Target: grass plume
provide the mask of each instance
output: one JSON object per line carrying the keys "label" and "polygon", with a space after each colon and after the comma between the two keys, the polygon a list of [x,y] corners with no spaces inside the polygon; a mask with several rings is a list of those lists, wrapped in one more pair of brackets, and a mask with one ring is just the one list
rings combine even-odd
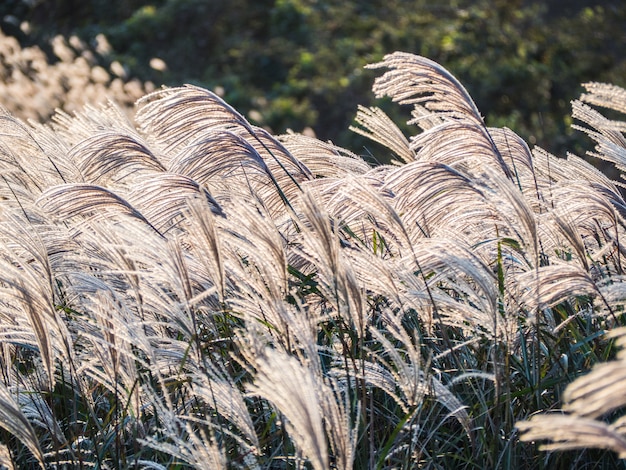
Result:
{"label": "grass plume", "polygon": [[[512,130],[487,128],[465,88],[443,67],[422,57],[397,52],[371,67],[388,69],[374,84],[375,93],[411,107],[414,135],[407,136],[378,108],[359,108],[356,131],[386,146],[397,158],[397,164],[372,168],[352,152],[296,133],[277,137],[253,125],[215,94],[194,86],[158,90],[137,102],[136,127],[112,104],[88,108],[71,116],[60,112],[49,125],[24,124],[5,111],[0,118],[0,410],[4,447],[15,467],[43,465],[53,468],[223,468],[227,469],[564,468],[594,462],[600,468],[617,468],[626,454],[623,420],[623,314],[626,297],[625,203],[618,186],[576,155],[562,160],[538,148],[531,149]],[[594,153],[622,168],[625,149],[623,122],[605,118],[592,105],[623,112],[625,91],[609,85],[587,84],[587,93],[574,104],[574,115],[597,145]],[[547,450],[576,449],[572,452],[542,454],[530,441],[547,439]]]}

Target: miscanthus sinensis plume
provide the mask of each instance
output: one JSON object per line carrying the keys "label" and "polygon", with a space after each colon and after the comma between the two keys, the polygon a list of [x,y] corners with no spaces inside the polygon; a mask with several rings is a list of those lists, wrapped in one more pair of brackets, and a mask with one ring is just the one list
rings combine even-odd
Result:
{"label": "miscanthus sinensis plume", "polygon": [[[17,466],[64,468],[429,468],[534,468],[545,457],[518,439],[552,439],[551,449],[601,447],[626,455],[619,411],[623,405],[620,358],[591,368],[611,355],[614,346],[601,333],[623,324],[625,203],[617,185],[577,155],[560,159],[539,148],[530,149],[512,130],[487,127],[466,89],[443,66],[416,55],[395,52],[370,68],[385,70],[373,85],[376,95],[409,107],[414,135],[407,136],[379,108],[359,108],[354,129],[385,147],[393,163],[372,168],[354,152],[296,133],[278,136],[254,125],[216,94],[196,86],[160,89],[138,100],[134,123],[112,103],[70,115],[59,112],[48,126],[25,123],[2,111],[0,142],[0,424],[6,453]],[[592,105],[624,112],[623,89],[591,83],[573,113],[597,144],[594,154],[624,169],[624,123],[603,117]],[[597,458],[582,451],[575,455],[548,454],[546,465],[589,462]],[[608,468],[617,464],[613,454],[602,454],[599,461]],[[563,407],[560,415],[535,413]]]}

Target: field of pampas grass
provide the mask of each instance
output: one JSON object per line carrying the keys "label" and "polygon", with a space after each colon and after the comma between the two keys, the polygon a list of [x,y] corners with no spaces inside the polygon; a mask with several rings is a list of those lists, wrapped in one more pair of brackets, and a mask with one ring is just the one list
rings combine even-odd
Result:
{"label": "field of pampas grass", "polygon": [[[354,130],[384,145],[396,160],[393,165],[372,167],[348,150],[303,135],[274,136],[252,124],[215,94],[195,86],[161,89],[138,100],[134,123],[112,104],[70,115],[58,112],[47,125],[22,122],[4,110],[0,120],[0,459],[7,468],[98,469],[448,469],[623,468],[626,455],[626,351],[624,304],[626,300],[626,205],[619,186],[576,155],[558,158],[539,148],[530,149],[512,130],[488,128],[464,87],[443,67],[423,57],[395,52],[370,68],[381,70],[373,91],[411,109],[415,135],[407,136],[378,108],[359,108]],[[573,105],[574,118],[596,144],[595,155],[626,169],[626,123],[605,118],[598,108],[626,113],[626,90],[593,82]]]}

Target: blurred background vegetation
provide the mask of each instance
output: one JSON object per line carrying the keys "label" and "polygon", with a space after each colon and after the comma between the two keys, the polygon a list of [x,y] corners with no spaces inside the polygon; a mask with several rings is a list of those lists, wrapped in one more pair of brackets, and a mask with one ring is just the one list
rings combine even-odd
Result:
{"label": "blurred background vegetation", "polygon": [[[4,0],[0,6],[1,27],[6,35],[15,37],[22,47],[40,46],[51,62],[58,61],[49,45],[55,36],[77,37],[94,50],[100,47],[99,64],[106,66],[118,61],[130,78],[159,85],[197,84],[224,94],[224,98],[256,123],[270,128],[274,133],[311,128],[318,137],[346,147],[362,155],[384,161],[385,155],[371,144],[348,130],[359,104],[372,105],[375,101],[370,89],[376,73],[362,69],[365,64],[378,61],[387,53],[400,50],[424,55],[444,65],[467,87],[490,126],[509,126],[531,144],[537,144],[560,156],[567,150],[582,154],[588,146],[584,137],[571,130],[570,101],[580,96],[582,81],[603,81],[626,87],[626,3],[622,0],[605,1],[437,0],[254,0]],[[400,123],[409,118],[393,104],[376,102]],[[96,38],[104,33],[111,49],[104,51]]]}

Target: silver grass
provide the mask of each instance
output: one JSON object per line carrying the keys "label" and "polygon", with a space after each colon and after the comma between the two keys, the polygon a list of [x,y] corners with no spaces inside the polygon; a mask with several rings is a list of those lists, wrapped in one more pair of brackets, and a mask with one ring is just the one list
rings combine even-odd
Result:
{"label": "silver grass", "polygon": [[323,177],[338,178],[350,174],[363,174],[369,171],[371,168],[366,162],[352,152],[337,146],[329,142],[324,142],[312,137],[299,134],[288,134],[277,137],[280,141],[290,153],[307,167],[314,177]]}
{"label": "silver grass", "polygon": [[[26,224],[20,223],[20,218],[14,218],[11,225],[9,219],[0,225],[0,273],[1,291],[5,300],[15,308],[13,316],[19,315],[28,321],[37,343],[37,347],[43,361],[50,386],[55,384],[55,359],[64,359],[71,362],[73,351],[72,339],[64,320],[54,306],[55,294],[50,266],[45,245],[36,233],[28,232]],[[10,329],[6,332],[10,336]]]}
{"label": "silver grass", "polygon": [[357,328],[359,333],[364,334],[367,321],[362,287],[358,283],[357,277],[341,251],[340,246],[340,240],[337,234],[338,227],[332,225],[325,211],[316,200],[312,192],[307,191],[303,195],[300,208],[304,219],[301,229],[299,242],[302,249],[298,251],[302,259],[306,260],[317,270],[320,289],[335,308],[335,313]]}
{"label": "silver grass", "polygon": [[[342,388],[338,381],[328,377],[324,383],[319,384],[320,390],[320,399],[325,429],[334,458],[334,464],[338,470],[349,470],[354,468],[355,453],[358,440],[359,425],[351,417],[351,405],[348,394]],[[359,403],[353,416],[358,417],[362,408]]]}
{"label": "silver grass", "polygon": [[377,97],[389,96],[396,102],[403,104],[423,104],[426,109],[439,115],[477,124],[482,124],[482,119],[476,106],[465,88],[443,67],[430,59],[403,52],[396,52],[385,56],[382,62],[366,66],[370,69],[386,68],[391,69],[375,80],[373,90]]}
{"label": "silver grass", "polygon": [[132,350],[133,340],[136,335],[131,332],[136,326],[131,314],[122,307],[121,299],[116,299],[111,291],[98,291],[89,300],[85,299],[85,306],[89,307],[91,318],[85,321],[90,325],[84,325],[81,329],[82,335],[89,346],[87,351],[83,351],[79,373],[84,373],[113,392],[122,395],[125,402],[132,403],[130,393],[135,387],[138,376],[135,364],[136,357]]}
{"label": "silver grass", "polygon": [[[480,233],[481,239],[486,231],[493,231],[493,224],[486,226],[494,217],[492,208],[486,206],[480,193],[469,177],[445,165],[434,163],[413,162],[397,169],[390,170],[385,179],[385,189],[394,194],[394,208],[397,213],[402,214],[403,224],[407,229],[413,244],[423,238],[440,236],[453,237],[465,242],[469,246],[479,241],[472,237]],[[481,232],[476,231],[477,226],[481,228]]]}
{"label": "silver grass", "polygon": [[[538,224],[541,228],[541,233],[540,237],[546,250],[571,254],[572,260],[574,262],[580,263],[585,270],[589,271],[589,266],[587,248],[577,225],[568,212],[560,213],[557,211],[551,211],[548,217],[541,217]],[[562,206],[567,208],[567,205]]]}
{"label": "silver grass", "polygon": [[[170,455],[187,463],[193,468],[200,470],[219,470],[227,468],[226,458],[223,451],[219,446],[212,432],[201,429],[194,429],[191,422],[178,415],[172,407],[166,392],[159,397],[153,389],[145,394],[150,397],[151,404],[157,411],[160,418],[160,436],[150,436],[140,439],[141,444],[160,452]],[[162,402],[163,398],[166,403]]]}
{"label": "silver grass", "polygon": [[377,293],[386,296],[391,305],[401,308],[407,300],[405,296],[406,292],[405,286],[402,281],[404,272],[407,268],[406,263],[406,259],[392,258],[384,258],[378,253],[368,250],[360,249],[362,250],[346,250],[345,255],[348,260],[351,267],[358,282],[366,292]]}
{"label": "silver grass", "polygon": [[192,200],[188,202],[189,214],[188,221],[190,225],[188,233],[193,234],[193,238],[186,240],[190,245],[189,250],[192,257],[198,260],[203,265],[208,277],[217,288],[217,293],[221,302],[225,302],[226,288],[226,282],[224,262],[224,257],[222,250],[221,232],[219,229],[216,218],[211,210],[206,210],[207,205]]}
{"label": "silver grass", "polygon": [[311,178],[311,174],[303,164],[294,158],[280,142],[263,129],[252,126],[236,111],[215,94],[197,87],[188,86],[172,89],[164,89],[148,95],[138,102],[139,108],[136,118],[140,125],[142,132],[151,136],[156,147],[165,154],[175,155],[191,144],[197,136],[212,131],[229,131],[238,135],[252,146],[264,161],[264,169],[273,187],[262,187],[258,189],[260,197],[273,213],[280,213],[283,205],[289,207],[289,200],[299,189],[300,182]]}
{"label": "silver grass", "polygon": [[[407,287],[405,298],[408,305],[413,305],[427,326],[432,327],[435,320],[434,315],[440,315],[438,321],[465,329],[474,334],[485,332],[492,337],[503,338],[510,338],[510,328],[512,328],[513,318],[497,320],[498,288],[491,268],[485,264],[469,251],[460,247],[452,241],[441,239],[431,239],[422,241],[414,253],[422,270],[429,277],[427,287],[424,281],[413,274],[413,270],[403,271],[400,279]],[[431,308],[426,307],[431,304]]]}
{"label": "silver grass", "polygon": [[24,417],[28,420],[30,424],[46,431],[54,442],[62,445],[67,443],[59,422],[53,411],[42,395],[35,393],[23,393],[16,397]]}
{"label": "silver grass", "polygon": [[527,441],[548,440],[552,443],[542,445],[543,450],[562,450],[582,448],[598,448],[611,450],[617,453],[620,458],[626,458],[626,434],[624,433],[623,418],[619,418],[613,423],[608,423],[602,420],[613,411],[622,408],[626,405],[626,396],[624,392],[626,381],[626,375],[624,347],[626,343],[626,330],[623,326],[608,334],[616,339],[616,343],[621,347],[615,360],[595,365],[591,372],[575,380],[565,389],[563,411],[568,414],[546,413],[538,414],[525,421],[517,422],[516,426],[521,432],[521,439]]}
{"label": "silver grass", "polygon": [[[238,179],[244,177],[254,180],[269,172],[264,161],[255,148],[245,139],[229,131],[220,130],[207,132],[197,139],[192,141],[173,157],[169,163],[170,171],[185,175],[201,183],[211,183],[214,179],[225,178]],[[264,177],[260,181],[266,181]]]}
{"label": "silver grass", "polygon": [[616,409],[626,406],[626,366],[623,361],[613,361],[597,365],[589,374],[580,378],[567,389],[564,396],[565,403],[564,410],[574,412],[581,417],[598,418]]}
{"label": "silver grass", "polygon": [[162,172],[164,173],[152,174],[138,179],[136,186],[127,196],[128,201],[132,201],[132,216],[138,214],[160,233],[165,234],[171,229],[177,226],[180,221],[185,218],[185,214],[188,210],[189,205],[192,200],[203,204],[216,215],[225,216],[220,206],[207,189],[194,180],[186,176],[179,174]]}
{"label": "silver grass", "polygon": [[410,148],[408,139],[402,133],[392,120],[379,108],[373,107],[368,108],[359,106],[355,120],[358,126],[351,126],[350,130],[377,142],[391,150],[402,162],[407,163],[414,160],[414,155]]}
{"label": "silver grass", "polygon": [[3,384],[0,384],[0,427],[6,430],[22,442],[29,450],[33,455],[38,463],[36,467],[41,468],[45,467],[43,454],[39,444],[38,438],[29,422],[21,411],[18,405],[9,391]]}
{"label": "silver grass", "polygon": [[392,206],[393,194],[384,190],[382,181],[375,177],[367,174],[359,177],[347,176],[339,180],[327,179],[315,187],[329,214],[345,234],[345,238],[353,238],[352,243],[373,248],[373,245],[378,244],[377,250],[388,250],[382,255],[387,257],[391,254],[400,254],[408,250],[409,240],[401,219]]}
{"label": "silver grass", "polygon": [[[597,141],[605,140],[607,144],[612,144],[623,148],[624,138],[623,134],[624,130],[623,128],[624,123],[620,121],[613,121],[607,118],[595,109],[579,100],[572,101],[572,117],[581,121],[591,127],[591,129],[580,126],[574,126],[575,129],[581,130]],[[617,102],[614,105],[619,106]]]}
{"label": "silver grass", "polygon": [[[557,201],[555,215],[557,219],[570,219],[575,226],[575,230],[581,238],[592,260],[596,260],[602,248],[602,244],[619,246],[619,237],[624,234],[623,225],[623,219],[617,210],[616,203],[620,204],[619,200],[614,201],[614,195],[600,185],[571,182],[567,185],[562,185],[554,188],[554,196]],[[598,240],[596,234],[601,235]]]}
{"label": "silver grass", "polygon": [[[398,396],[403,400],[398,403],[403,409],[405,413],[414,412],[425,395],[431,395],[454,415],[469,436],[471,432],[471,422],[468,414],[461,402],[445,385],[435,377],[426,375],[423,370],[423,360],[419,350],[420,346],[411,333],[406,330],[398,316],[390,312],[385,312],[386,330],[400,347],[391,343],[379,330],[371,327],[371,333],[382,345],[382,352],[371,354],[375,362],[368,368],[375,369],[377,365],[386,371],[380,377],[393,377],[393,382],[386,385],[383,389],[392,390],[396,387],[400,392]],[[364,378],[368,380],[367,373]]]}
{"label": "silver grass", "polygon": [[8,448],[5,444],[0,444],[0,462],[3,462],[3,464],[6,470],[18,470],[14,465],[13,459],[11,458],[11,454]]}
{"label": "silver grass", "polygon": [[[251,185],[251,195],[259,200],[275,219],[291,219],[293,209],[291,201],[297,198],[302,190],[302,185],[313,178],[311,172],[299,161],[275,138],[264,129],[255,127],[248,129],[241,128],[233,130],[240,135],[247,138],[248,142],[254,147],[263,160],[265,175],[268,179],[263,184]],[[246,176],[246,184],[250,181]]]}
{"label": "silver grass", "polygon": [[596,284],[599,292],[599,300],[595,302],[595,311],[598,316],[611,318],[610,326],[614,326],[613,322],[617,312],[620,312],[626,304],[626,278],[622,275],[617,275],[611,274],[611,277],[601,281]]}
{"label": "silver grass", "polygon": [[600,113],[589,106],[579,101],[574,101],[572,105],[574,118],[582,121],[592,127],[573,126],[575,129],[583,131],[596,141],[595,152],[589,152],[590,155],[610,162],[615,164],[617,168],[623,171],[626,167],[626,139],[623,134],[626,130],[624,123],[612,121],[606,118]]}
{"label": "silver grass", "polygon": [[[530,272],[520,275],[518,282],[527,288],[526,292],[522,294],[521,301],[529,306],[529,310],[541,309],[553,306],[575,295],[591,295],[598,294],[598,289],[589,273],[577,264],[553,261],[551,265],[539,267],[537,273]],[[539,282],[534,282],[535,278]]]}
{"label": "silver grass", "polygon": [[565,173],[560,180],[571,180],[586,181],[598,188],[602,188],[602,192],[608,194],[612,194],[616,200],[622,199],[619,191],[615,182],[611,180],[598,169],[583,159],[569,153],[565,165],[562,169]]}
{"label": "silver grass", "polygon": [[263,128],[253,126],[249,129],[237,128],[232,131],[244,138],[257,150],[258,154],[262,157],[277,179],[284,179],[286,185],[291,183],[297,185],[302,182],[311,179],[312,175],[310,171],[302,162],[295,158],[279,140]]}
{"label": "silver grass", "polygon": [[29,187],[35,192],[40,192],[44,181],[43,175],[39,172],[40,168],[36,167],[29,171],[25,171],[28,166],[28,157],[32,156],[35,160],[42,153],[31,133],[30,129],[17,119],[5,113],[0,113],[0,123],[2,123],[2,129],[0,147],[0,162],[4,168],[13,168],[21,172],[23,176],[29,179]]}
{"label": "silver grass", "polygon": [[104,211],[128,215],[144,222],[150,225],[143,215],[122,197],[112,191],[100,186],[82,183],[70,183],[62,185],[55,186],[45,191],[36,203],[45,211],[61,219],[65,219],[77,216],[96,215],[102,216]]}
{"label": "silver grass", "polygon": [[594,82],[583,83],[583,87],[587,90],[587,93],[583,93],[580,99],[585,102],[594,105],[618,111],[622,113],[626,114],[626,90],[618,86],[610,84]]}
{"label": "silver grass", "polygon": [[503,157],[486,128],[464,122],[447,121],[422,133],[412,139],[410,149],[414,152],[416,161],[436,161],[456,168],[460,165],[464,165],[471,170],[479,172],[485,167],[499,168],[508,179],[513,179],[512,170]]}
{"label": "silver grass", "polygon": [[302,213],[307,223],[302,234],[303,257],[307,258],[310,263],[317,268],[320,276],[329,290],[330,298],[337,298],[339,285],[343,272],[340,266],[340,246],[339,239],[336,233],[337,228],[333,227],[329,218],[311,192],[306,192],[303,201]]}
{"label": "silver grass", "polygon": [[553,414],[540,414],[533,416],[530,420],[516,423],[517,428],[522,432],[520,438],[524,441],[536,441],[549,439],[552,443],[540,445],[540,449],[547,451],[595,448],[611,450],[617,453],[620,458],[626,458],[626,437],[612,426],[606,423],[592,419],[577,416],[552,413]]}
{"label": "silver grass", "polygon": [[418,127],[423,131],[426,131],[443,123],[446,121],[446,117],[432,112],[428,110],[426,106],[414,103],[411,112],[412,119],[406,122],[409,125],[414,125]]}
{"label": "silver grass", "polygon": [[527,204],[534,206],[540,201],[544,199],[540,191],[537,179],[537,171],[532,153],[525,141],[513,131],[507,128],[489,128],[488,131],[495,145],[510,169],[513,176],[512,180],[514,183],[525,196]]}
{"label": "silver grass", "polygon": [[[316,342],[317,328],[320,321],[327,320],[328,313],[324,313],[316,310],[315,305],[308,304],[304,305],[295,300],[296,306],[277,299],[284,298],[289,292],[284,285],[276,284],[281,281],[260,265],[256,265],[252,270],[246,269],[241,278],[234,278],[233,282],[238,286],[238,292],[232,297],[231,304],[235,315],[239,316],[246,321],[247,327],[251,328],[255,325],[265,327],[267,336],[273,338],[276,343],[280,344],[287,350],[316,367],[320,368],[318,353]],[[264,276],[262,272],[266,272],[269,276]]]}
{"label": "silver grass", "polygon": [[164,165],[151,152],[146,143],[142,142],[138,136],[109,131],[100,133],[84,140],[73,147],[68,157],[77,164],[86,182],[102,185],[110,182],[122,182],[137,172],[148,171],[165,171]]}
{"label": "silver grass", "polygon": [[7,169],[9,164],[20,170],[24,177],[28,177],[32,183],[29,187],[34,190],[35,194],[41,191],[44,185],[54,181],[60,184],[77,175],[76,169],[67,158],[66,153],[68,149],[62,140],[51,131],[40,125],[34,125],[28,126],[12,116],[0,112],[0,121],[2,129],[0,148],[0,166]]}
{"label": "silver grass", "polygon": [[272,403],[278,412],[284,416],[285,426],[293,442],[309,461],[315,470],[323,470],[328,468],[328,453],[322,417],[318,383],[319,379],[310,368],[295,359],[278,350],[266,349],[263,355],[254,358],[253,365],[256,369],[255,382],[247,387],[250,394],[262,397]]}
{"label": "silver grass", "polygon": [[243,434],[247,441],[249,449],[252,453],[256,453],[260,452],[260,445],[254,428],[254,424],[245,403],[243,395],[234,383],[232,379],[223,371],[218,372],[215,365],[208,364],[208,369],[205,368],[206,374],[196,374],[191,377],[193,382],[192,389],[193,394],[197,397],[203,399],[208,407],[215,410],[219,415],[227,419],[236,426],[237,430]]}
{"label": "silver grass", "polygon": [[515,184],[498,173],[487,170],[483,177],[475,181],[475,185],[485,197],[485,201],[491,205],[493,212],[504,226],[499,224],[494,219],[494,224],[500,235],[509,235],[516,239],[527,252],[527,259],[531,267],[538,264],[539,246],[535,216],[533,211],[522,194],[518,189]]}
{"label": "silver grass", "polygon": [[[384,68],[391,69],[375,80],[373,90],[377,97],[390,96],[394,102],[402,104],[413,104],[418,106],[417,111],[425,109],[446,120],[440,126],[458,131],[465,135],[470,132],[476,135],[467,142],[480,143],[482,149],[477,146],[472,154],[473,158],[482,154],[492,156],[508,178],[512,178],[512,174],[489,133],[475,104],[465,89],[452,74],[435,62],[423,57],[401,52],[396,52],[385,56],[382,62],[366,66],[373,69]],[[413,151],[426,144],[423,134],[436,133],[436,126],[416,137],[411,147]],[[449,153],[450,157],[466,152],[460,147]],[[416,159],[421,158],[417,154]]]}
{"label": "silver grass", "polygon": [[52,117],[52,128],[58,136],[60,136],[66,144],[70,148],[91,137],[97,134],[108,131],[117,132],[123,134],[136,134],[137,131],[124,112],[111,101],[98,107],[86,105],[84,109],[71,115],[59,110]]}
{"label": "silver grass", "polygon": [[272,299],[283,299],[288,291],[288,280],[287,267],[289,263],[287,245],[288,241],[276,225],[269,212],[255,201],[247,201],[239,197],[233,197],[226,209],[238,213],[238,220],[233,219],[219,220],[221,227],[221,244],[223,251],[222,257],[229,262],[229,273],[243,285],[248,285],[259,290],[267,290]]}
{"label": "silver grass", "polygon": [[[296,447],[296,458],[306,457],[313,468],[353,468],[367,445],[387,463],[417,445],[425,453],[432,442],[450,441],[433,426],[421,444],[420,415],[434,401],[459,422],[472,442],[481,411],[471,415],[453,389],[476,376],[502,386],[501,371],[454,369],[459,359],[472,363],[474,351],[507,349],[520,355],[525,323],[543,314],[537,325],[561,336],[579,320],[610,327],[626,300],[624,246],[626,205],[616,184],[575,155],[561,161],[538,148],[531,151],[512,130],[486,128],[467,92],[444,68],[424,58],[398,53],[371,67],[390,69],[375,84],[376,93],[413,106],[411,122],[423,131],[409,141],[379,110],[361,108],[357,119],[362,133],[388,146],[406,164],[373,168],[348,151],[310,137],[291,135],[276,137],[255,126],[216,95],[193,86],[161,90],[139,101],[138,130],[112,105],[70,116],[60,113],[51,127],[23,124],[3,112],[0,116],[0,332],[3,381],[20,400],[4,405],[12,435],[40,447],[44,459],[76,461],[71,443],[64,443],[65,422],[34,397],[44,397],[62,373],[96,424],[98,436],[79,436],[84,442],[135,433],[162,458],[161,452],[197,468],[261,467],[286,447],[263,429],[273,412]],[[554,424],[539,416],[520,426],[533,439],[554,438],[554,448],[596,445],[623,453],[624,419],[609,424],[599,421],[625,405],[621,350],[617,358],[571,384],[564,396],[567,422]],[[624,145],[621,126],[580,102],[574,112],[597,142],[596,152],[620,165]],[[404,417],[411,421],[411,435],[397,434],[386,450],[363,440],[381,414],[397,425]],[[583,102],[622,111],[623,90],[591,84]],[[34,356],[32,370],[25,372],[11,365],[24,349]],[[124,403],[118,418],[105,422],[97,415],[114,401]],[[146,455],[127,457],[147,468],[161,468]],[[537,337],[539,351],[550,351],[551,337]],[[558,324],[562,306],[575,309],[571,317]],[[593,297],[584,313],[578,295]],[[559,435],[562,423],[572,425]]]}
{"label": "silver grass", "polygon": [[165,88],[147,95],[138,101],[136,117],[140,130],[160,145],[164,153],[171,154],[192,142],[196,136],[211,129],[229,130],[238,127],[251,130],[251,126],[242,115],[212,92],[195,86],[188,85],[180,88]]}

